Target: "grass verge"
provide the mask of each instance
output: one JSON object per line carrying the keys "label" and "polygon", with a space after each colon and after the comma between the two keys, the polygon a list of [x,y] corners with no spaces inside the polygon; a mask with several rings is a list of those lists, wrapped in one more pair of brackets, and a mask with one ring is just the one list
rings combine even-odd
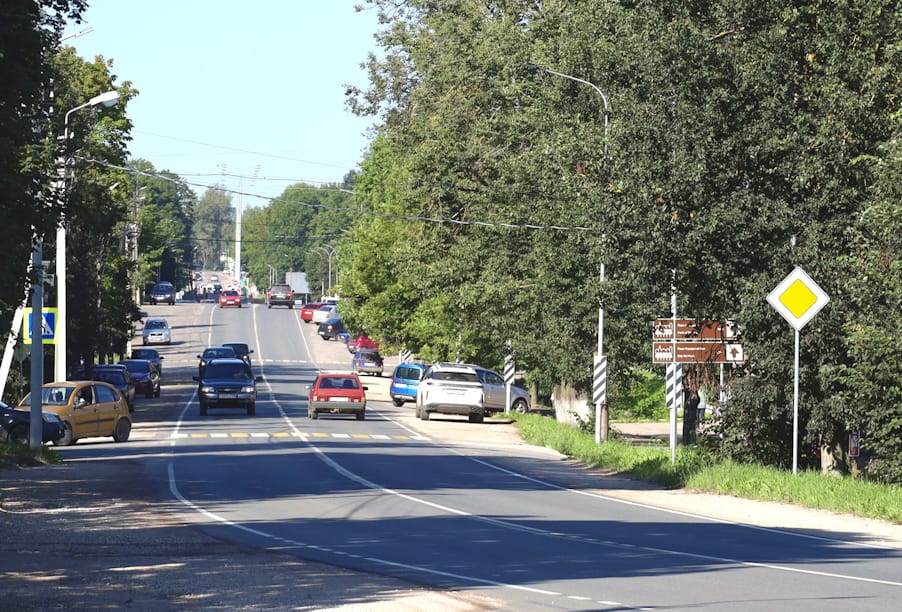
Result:
{"label": "grass verge", "polygon": [[13,469],[17,468],[60,463],[61,459],[60,454],[48,446],[44,445],[36,449],[24,444],[14,444],[2,443],[0,446],[0,469],[9,468]]}
{"label": "grass verge", "polygon": [[548,417],[527,414],[514,416],[522,438],[531,444],[549,447],[590,466],[629,473],[636,478],[671,487],[678,487],[751,499],[781,502],[884,520],[902,524],[902,487],[877,483],[858,478],[848,478],[814,472],[791,473],[771,467],[717,460],[705,450],[695,446],[679,446],[675,463],[671,461],[669,448],[657,446],[635,446],[614,440],[598,445],[593,436]]}

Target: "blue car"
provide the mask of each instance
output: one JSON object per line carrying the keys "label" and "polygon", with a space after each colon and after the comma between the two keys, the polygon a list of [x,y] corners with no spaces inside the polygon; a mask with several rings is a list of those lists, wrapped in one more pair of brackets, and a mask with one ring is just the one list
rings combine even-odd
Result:
{"label": "blue car", "polygon": [[412,402],[416,401],[417,388],[422,378],[427,366],[423,364],[413,363],[400,363],[394,370],[391,381],[390,388],[390,396],[395,406],[400,407],[406,402]]}
{"label": "blue car", "polygon": [[[18,443],[29,444],[31,416],[30,410],[17,410],[0,401],[0,443]],[[61,439],[66,433],[66,426],[58,415],[46,411],[42,411],[43,424],[42,431],[43,442],[55,442]]]}

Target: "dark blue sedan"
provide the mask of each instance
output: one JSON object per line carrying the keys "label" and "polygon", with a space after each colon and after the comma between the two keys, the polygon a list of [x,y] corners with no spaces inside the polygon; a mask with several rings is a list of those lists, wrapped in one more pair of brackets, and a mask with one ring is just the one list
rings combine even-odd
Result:
{"label": "dark blue sedan", "polygon": [[[28,444],[30,436],[31,412],[27,410],[17,410],[0,401],[0,443],[15,443]],[[65,435],[66,429],[64,422],[54,413],[42,411],[43,425],[42,437],[44,443],[59,441]]]}

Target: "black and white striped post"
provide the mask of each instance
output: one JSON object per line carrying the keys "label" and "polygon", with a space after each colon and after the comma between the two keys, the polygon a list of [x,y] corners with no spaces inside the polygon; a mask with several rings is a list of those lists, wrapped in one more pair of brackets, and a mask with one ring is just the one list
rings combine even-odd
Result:
{"label": "black and white striped post", "polygon": [[607,437],[607,423],[602,423],[603,408],[606,401],[606,395],[607,361],[606,356],[600,355],[596,355],[594,360],[593,375],[593,403],[595,404],[596,414],[595,441],[597,443],[604,441]]}
{"label": "black and white striped post", "polygon": [[506,394],[505,403],[505,412],[510,414],[511,406],[511,398],[512,396],[511,387],[513,383],[515,375],[515,364],[513,354],[508,354],[505,358],[503,373],[503,378],[505,385]]}
{"label": "black and white striped post", "polygon": [[403,350],[399,352],[399,363],[407,363],[411,360],[412,356],[411,351],[407,350]]}

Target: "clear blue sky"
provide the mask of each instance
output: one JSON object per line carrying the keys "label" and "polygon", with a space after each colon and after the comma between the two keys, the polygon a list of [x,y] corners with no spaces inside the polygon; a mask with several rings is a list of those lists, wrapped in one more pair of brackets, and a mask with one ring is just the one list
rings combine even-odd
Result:
{"label": "clear blue sky", "polygon": [[356,117],[345,108],[344,84],[367,86],[366,73],[359,67],[370,51],[378,51],[373,36],[378,27],[375,10],[354,11],[360,0],[144,0],[91,0],[81,25],[71,24],[65,35],[92,26],[93,32],[65,41],[88,61],[99,55],[112,60],[117,85],[129,80],[141,93],[128,104],[128,114],[134,125],[129,149],[132,157],[148,159],[157,170],[169,170],[185,178],[200,197],[207,186],[217,184],[237,190],[242,175],[242,191],[263,197],[243,197],[243,206],[260,206],[295,182],[339,182],[347,172],[358,167],[369,141],[366,132],[374,120]]}

